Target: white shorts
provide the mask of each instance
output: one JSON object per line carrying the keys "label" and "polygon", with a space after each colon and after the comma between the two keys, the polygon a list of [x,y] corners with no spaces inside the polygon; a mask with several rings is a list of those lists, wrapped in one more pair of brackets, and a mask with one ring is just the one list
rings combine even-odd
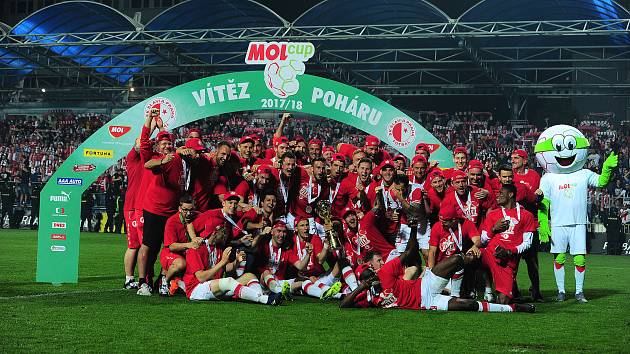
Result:
{"label": "white shorts", "polygon": [[[400,226],[398,235],[396,239],[395,246],[399,253],[403,253],[405,250],[409,239],[411,228],[406,224],[401,224]],[[417,235],[417,239],[419,244],[419,248],[425,250],[429,250],[429,241],[431,229],[429,225],[427,225],[427,228],[424,234],[420,233],[420,230],[418,230]]]}
{"label": "white shorts", "polygon": [[442,295],[441,292],[445,287],[449,280],[437,276],[432,273],[430,269],[425,269],[425,273],[421,280],[421,304],[420,308],[423,310],[435,310],[448,311],[448,303],[453,297]]}
{"label": "white shorts", "polygon": [[210,281],[206,281],[197,285],[193,290],[190,297],[190,300],[201,301],[214,300],[218,300],[212,292],[210,288]]}
{"label": "white shorts", "polygon": [[550,252],[555,254],[567,252],[567,245],[569,248],[570,254],[573,255],[586,254],[586,224],[581,224],[577,225],[551,227],[551,250]]}

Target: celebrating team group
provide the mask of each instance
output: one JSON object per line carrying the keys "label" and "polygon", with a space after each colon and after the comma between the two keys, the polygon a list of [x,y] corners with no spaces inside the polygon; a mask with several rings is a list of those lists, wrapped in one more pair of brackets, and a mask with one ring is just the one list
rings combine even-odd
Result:
{"label": "celebrating team group", "polygon": [[[372,307],[453,311],[534,312],[534,306],[513,301],[519,294],[516,278],[520,258],[526,260],[531,283],[530,292],[534,301],[542,300],[538,280],[538,223],[536,215],[543,193],[539,188],[540,176],[527,166],[527,151],[514,150],[511,165],[500,166],[497,172],[485,171],[481,161],[469,160],[465,147],[455,148],[453,168],[443,169],[430,159],[430,146],[420,143],[410,164],[403,155],[392,156],[380,147],[381,142],[375,136],[367,136],[362,147],[339,143],[336,147],[324,147],[319,139],[287,138],[282,131],[292,116],[284,113],[267,150],[264,146],[265,137],[250,135],[241,137],[238,146],[221,141],[211,150],[204,146],[199,129],[189,129],[183,146],[175,148],[173,136],[164,130],[158,112],[152,111],[147,114],[141,134],[126,158],[128,184],[125,205],[128,245],[124,260],[126,277],[125,288],[137,290],[137,294],[173,296],[183,290],[189,300],[239,300],[275,305],[299,295],[315,297],[324,300],[339,299],[340,307]],[[485,288],[484,301],[477,301],[475,293],[476,288]],[[154,264],[159,260],[162,274],[154,274]],[[137,266],[138,280],[133,276]]]}

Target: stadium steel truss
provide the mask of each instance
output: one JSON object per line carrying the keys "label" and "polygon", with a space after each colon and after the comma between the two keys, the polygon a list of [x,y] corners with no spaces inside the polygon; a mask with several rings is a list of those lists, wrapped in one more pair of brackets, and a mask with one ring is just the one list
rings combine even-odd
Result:
{"label": "stadium steel truss", "polygon": [[311,74],[332,78],[363,89],[382,97],[425,95],[504,95],[513,99],[515,105],[525,97],[532,95],[559,96],[586,95],[630,96],[630,12],[612,1],[564,0],[484,0],[453,20],[431,3],[415,0],[323,1],[290,23],[260,4],[249,0],[217,1],[190,0],[172,7],[145,24],[104,5],[87,1],[71,1],[50,6],[31,15],[12,28],[0,24],[0,93],[3,101],[34,100],[45,93],[47,99],[123,101],[136,101],[178,84],[213,74],[256,69],[243,63],[248,42],[261,40],[310,41],[316,45],[316,54],[306,69]]}

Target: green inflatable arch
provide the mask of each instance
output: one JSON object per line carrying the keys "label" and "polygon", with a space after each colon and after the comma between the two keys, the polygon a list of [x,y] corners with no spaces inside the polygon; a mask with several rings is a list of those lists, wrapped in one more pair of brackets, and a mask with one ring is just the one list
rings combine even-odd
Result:
{"label": "green inflatable arch", "polygon": [[295,95],[283,99],[275,96],[265,85],[263,71],[248,71],[214,76],[193,81],[167,90],[132,107],[109,122],[86,140],[56,171],[41,192],[36,281],[55,283],[77,283],[78,271],[81,201],[82,192],[107,169],[128,153],[144,122],[145,111],[150,107],[159,107],[161,116],[168,130],[208,117],[237,111],[270,110],[300,112],[329,118],[355,127],[376,136],[409,158],[413,157],[415,146],[419,141],[433,145],[432,159],[439,161],[441,166],[447,167],[452,165],[451,153],[433,135],[399,110],[376,97],[353,87],[334,81],[310,75],[299,76],[300,87]]}

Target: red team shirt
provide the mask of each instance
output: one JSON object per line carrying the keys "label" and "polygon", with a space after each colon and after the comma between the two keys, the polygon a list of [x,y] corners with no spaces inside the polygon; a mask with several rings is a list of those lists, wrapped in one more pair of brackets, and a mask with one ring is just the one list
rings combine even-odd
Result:
{"label": "red team shirt", "polygon": [[284,280],[287,273],[288,268],[298,261],[299,261],[295,252],[291,249],[283,249],[280,247],[274,247],[270,239],[269,241],[259,243],[257,255],[263,260],[263,264],[259,268],[259,272],[262,273],[266,270],[270,270],[278,280]]}
{"label": "red team shirt", "polygon": [[[299,275],[304,276],[311,276],[318,277],[325,273],[325,271],[322,266],[317,259],[317,255],[323,251],[323,245],[322,241],[320,237],[316,235],[310,235],[310,243],[313,247],[313,251],[311,254],[307,267],[301,271],[299,271]],[[298,260],[302,259],[307,253],[306,249],[307,243],[303,241],[300,237],[296,235],[295,240],[292,251],[296,256]]]}
{"label": "red team shirt", "polygon": [[142,183],[143,163],[139,152],[132,148],[126,157],[127,189],[126,188],[124,209],[125,211],[134,210],[136,196],[137,196],[139,188]]}
{"label": "red team shirt", "polygon": [[181,222],[179,213],[176,213],[167,219],[165,226],[164,237],[164,245],[160,255],[160,261],[164,269],[168,269],[175,258],[184,258],[185,256],[184,252],[180,253],[174,252],[169,249],[169,246],[174,243],[186,243],[190,241],[187,235],[185,226]]}
{"label": "red team shirt", "polygon": [[385,260],[394,248],[391,244],[387,242],[383,235],[379,230],[377,226],[377,218],[373,211],[368,211],[359,222],[358,241],[361,251],[367,252],[372,250],[379,251]]}
{"label": "red team shirt", "polygon": [[422,278],[411,280],[403,280],[404,268],[399,257],[396,257],[383,265],[377,274],[382,286],[382,292],[376,297],[374,297],[366,291],[358,295],[356,299],[356,306],[363,307],[375,306],[385,308],[395,308],[419,310],[421,302],[421,284]]}
{"label": "red team shirt", "polygon": [[[221,247],[203,244],[198,249],[188,249],[186,253],[186,271],[184,277],[185,286],[186,290],[186,294],[189,299],[195,287],[200,284],[200,283],[195,274],[196,272],[210,269],[216,265],[221,259],[223,250]],[[213,279],[221,279],[223,271],[219,270],[215,275]]]}
{"label": "red team shirt", "polygon": [[[468,195],[463,199],[456,195],[456,191],[452,189],[447,190],[441,205],[452,204],[456,210],[461,210],[464,216],[465,216],[476,225],[480,225],[486,211],[492,208],[494,204],[492,194],[489,194],[485,199],[479,199],[474,195],[480,189],[474,186],[469,186],[468,191]],[[470,197],[470,205],[468,205],[468,197]],[[459,198],[460,203],[458,203],[456,198]],[[458,206],[461,204],[462,207]]]}
{"label": "red team shirt", "polygon": [[443,228],[442,222],[438,222],[432,227],[429,241],[429,245],[437,247],[436,259],[435,263],[437,264],[449,257],[464,250],[459,247],[463,247],[464,239],[472,240],[472,238],[480,235],[475,225],[470,221],[465,219],[460,225],[461,229],[461,241],[459,238],[459,229],[454,230],[452,233],[444,227]]}
{"label": "red team shirt", "polygon": [[[520,210],[520,221],[518,217],[517,209],[505,209],[501,208],[490,211],[487,216],[482,228],[490,239],[485,249],[494,250],[498,245],[513,252],[514,254],[518,253],[516,247],[523,242],[523,234],[527,232],[536,232],[538,224],[531,213],[521,207]],[[492,228],[498,220],[504,219],[503,211],[510,220],[510,227],[504,232],[496,234],[492,234]],[[514,255],[507,265],[515,270],[518,260],[518,256]]]}

